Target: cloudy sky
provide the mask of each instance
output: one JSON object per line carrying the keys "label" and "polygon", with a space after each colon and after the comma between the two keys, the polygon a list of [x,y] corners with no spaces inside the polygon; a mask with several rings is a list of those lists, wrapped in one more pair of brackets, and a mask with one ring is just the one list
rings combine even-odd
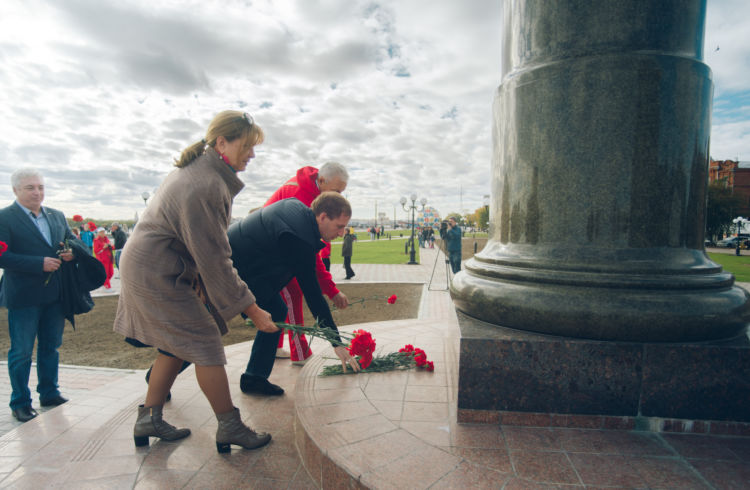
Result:
{"label": "cloudy sky", "polygon": [[[491,108],[494,92],[500,82],[501,0],[55,0],[1,0],[0,5],[0,185],[0,207],[12,203],[9,176],[20,166],[36,166],[46,174],[46,204],[72,214],[104,219],[132,218],[144,205],[141,194],[153,192],[171,168],[171,162],[185,146],[202,138],[209,120],[221,109],[239,109],[249,112],[266,133],[266,143],[256,148],[256,158],[241,176],[247,186],[235,201],[235,217],[257,206],[300,167],[337,159],[351,170],[347,195],[353,204],[355,218],[372,218],[376,211],[403,218],[399,197],[416,193],[443,214],[472,211],[482,205],[489,190],[491,147]],[[711,154],[715,159],[750,159],[750,3],[745,0],[709,0],[705,61],[713,70],[715,88]]]}

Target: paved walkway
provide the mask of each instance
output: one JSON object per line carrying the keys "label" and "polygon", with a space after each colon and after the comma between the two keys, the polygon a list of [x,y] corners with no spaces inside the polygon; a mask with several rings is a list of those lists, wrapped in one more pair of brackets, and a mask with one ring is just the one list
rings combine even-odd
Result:
{"label": "paved walkway", "polygon": [[[215,420],[190,368],[180,376],[172,389],[173,400],[165,406],[165,418],[176,425],[191,427],[192,436],[176,443],[156,442],[146,448],[133,447],[132,430],[136,408],[146,392],[142,372],[77,368],[61,369],[61,387],[72,400],[25,424],[15,426],[0,438],[0,487],[25,488],[423,488],[647,488],[713,489],[750,488],[750,438],[587,429],[456,424],[458,325],[446,286],[444,260],[433,251],[422,249],[422,265],[370,266],[356,265],[354,282],[419,282],[425,284],[418,319],[358,325],[372,332],[380,349],[389,352],[409,343],[422,347],[436,366],[435,372],[411,371],[325,378],[317,375],[332,352],[320,351],[303,369],[279,360],[270,379],[286,388],[286,395],[272,399],[241,394],[237,382],[247,360],[250,342],[227,347],[228,368],[234,401],[249,425],[273,433],[274,440],[266,448],[250,451],[233,448],[231,454],[217,455],[214,444]],[[344,276],[340,265],[332,268],[335,279]],[[10,415],[0,411],[0,425]],[[0,393],[0,402],[7,402],[7,395]],[[435,265],[435,278],[427,287]]]}

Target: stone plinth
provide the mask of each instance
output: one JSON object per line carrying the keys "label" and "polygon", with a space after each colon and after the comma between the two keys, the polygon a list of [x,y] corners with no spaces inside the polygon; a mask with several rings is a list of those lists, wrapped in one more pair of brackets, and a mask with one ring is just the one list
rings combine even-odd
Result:
{"label": "stone plinth", "polygon": [[614,341],[599,341],[542,335],[496,326],[459,314],[461,333],[458,402],[458,410],[586,415],[750,422],[750,344],[747,334],[722,342],[686,343],[653,343]]}

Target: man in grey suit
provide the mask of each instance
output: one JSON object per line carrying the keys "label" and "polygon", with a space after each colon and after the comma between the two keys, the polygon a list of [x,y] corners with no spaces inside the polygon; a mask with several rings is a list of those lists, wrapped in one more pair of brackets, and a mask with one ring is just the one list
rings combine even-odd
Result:
{"label": "man in grey suit", "polygon": [[60,393],[58,386],[59,347],[62,342],[64,319],[61,302],[62,287],[59,269],[63,261],[70,261],[75,258],[70,250],[63,250],[65,240],[74,238],[61,211],[42,206],[44,187],[42,174],[32,169],[19,169],[10,177],[16,201],[0,211],[0,239],[9,247],[0,257],[0,266],[4,271],[0,284],[0,306],[7,307],[11,347],[8,353],[8,367],[12,389],[10,407],[14,417],[25,423],[38,415],[32,406],[28,385],[34,344],[37,339],[37,388],[42,406],[57,406],[67,401]]}

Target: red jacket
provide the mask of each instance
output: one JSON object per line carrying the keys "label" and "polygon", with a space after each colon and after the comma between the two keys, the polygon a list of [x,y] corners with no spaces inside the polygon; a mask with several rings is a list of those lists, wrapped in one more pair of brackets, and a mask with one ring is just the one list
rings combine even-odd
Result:
{"label": "red jacket", "polygon": [[286,198],[295,197],[309,207],[314,199],[321,193],[316,182],[318,174],[318,169],[308,166],[298,170],[295,176],[290,179],[275,192],[264,205],[264,207],[278,201]]}
{"label": "red jacket", "polygon": [[329,258],[330,258],[331,252],[331,246],[330,242],[325,242],[324,240],[325,246],[324,248],[320,250],[319,255],[322,259]]}
{"label": "red jacket", "polygon": [[[321,193],[316,182],[318,174],[318,170],[310,165],[299,169],[294,177],[290,179],[276,191],[272,195],[264,205],[264,207],[280,200],[293,197],[296,198],[309,207],[314,199]],[[340,293],[330,274],[326,269],[318,253],[316,263],[316,274],[322,290],[330,299]],[[327,247],[330,256],[330,243]]]}

